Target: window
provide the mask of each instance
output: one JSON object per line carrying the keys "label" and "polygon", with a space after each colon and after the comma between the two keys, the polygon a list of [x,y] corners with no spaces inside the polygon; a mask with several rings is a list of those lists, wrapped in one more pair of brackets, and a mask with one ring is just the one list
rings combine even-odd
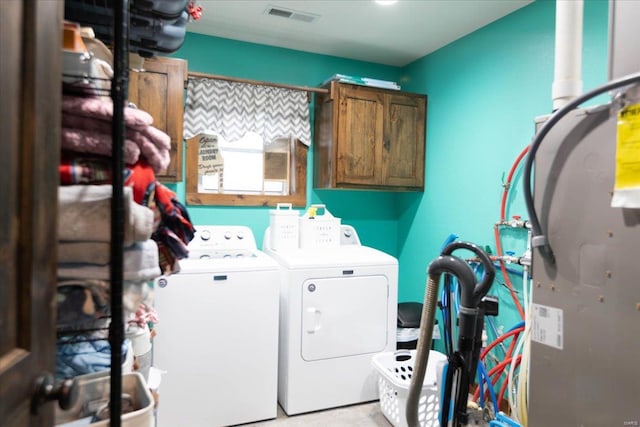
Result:
{"label": "window", "polygon": [[274,205],[281,202],[288,202],[296,206],[304,206],[306,202],[306,171],[308,147],[310,138],[308,91],[304,88],[274,85],[257,82],[198,77],[189,77],[184,122],[184,134],[187,139],[186,188],[188,204],[253,205]]}

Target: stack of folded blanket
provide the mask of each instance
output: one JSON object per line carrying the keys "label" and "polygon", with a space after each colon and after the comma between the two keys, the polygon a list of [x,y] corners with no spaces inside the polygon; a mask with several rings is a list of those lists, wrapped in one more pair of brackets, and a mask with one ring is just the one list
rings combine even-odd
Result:
{"label": "stack of folded blanket", "polygon": [[[57,376],[79,375],[109,368],[109,343],[105,340],[110,316],[110,278],[112,171],[111,167],[113,103],[108,97],[86,97],[64,95],[62,105],[61,148],[58,229],[58,325]],[[188,256],[186,248],[194,233],[187,211],[171,190],[156,180],[156,174],[165,170],[169,164],[170,137],[152,126],[153,119],[147,112],[126,106],[124,110],[126,133],[124,144],[124,192],[123,303],[126,322],[144,307],[152,307],[152,281],[159,276],[179,271],[179,260]]]}
{"label": "stack of folded blanket", "polygon": [[[111,213],[112,185],[83,185],[61,186],[59,190],[58,211],[58,312],[57,325],[58,337],[56,357],[57,375],[61,377],[82,375],[110,368],[110,352],[107,327],[110,321],[110,308],[111,292],[110,281]],[[132,188],[126,187],[123,194],[124,208],[123,306],[126,319],[138,310],[139,305],[145,303],[145,294],[139,290],[147,282],[161,275],[158,246],[151,238],[154,231],[154,211],[135,202]]]}
{"label": "stack of folded blanket", "polygon": [[[156,179],[153,170],[142,157],[135,165],[125,167],[125,186],[131,190],[134,212],[140,213],[139,207],[149,208],[153,213],[153,222],[151,238],[158,246],[160,271],[166,275],[179,271],[179,260],[188,257],[187,245],[193,237],[195,231],[186,208],[178,199],[175,193]],[[111,184],[111,171],[110,158],[87,155],[82,156],[63,151],[59,168],[61,188],[85,187],[90,185]],[[59,249],[59,258],[65,262],[82,261],[70,257],[78,254],[95,259],[94,255],[83,253],[86,244],[81,245],[72,240],[66,240]],[[104,217],[103,222],[105,235],[110,234],[109,217]],[[103,243],[92,241],[94,247],[103,246],[102,254],[108,254],[108,247]],[[68,225],[73,226],[74,220],[63,220]],[[110,215],[105,210],[104,215]],[[124,244],[131,244],[130,240]]]}
{"label": "stack of folded blanket", "polygon": [[[65,95],[62,101],[62,116],[61,145],[63,149],[75,152],[105,155],[110,155],[112,151],[112,129],[113,105],[110,99],[102,97],[85,97]],[[147,112],[126,106],[124,112],[124,118],[126,130],[124,145],[124,158],[126,164],[133,165],[143,156],[156,173],[163,171],[169,166],[171,141],[169,136],[165,133],[152,126],[153,118]]]}
{"label": "stack of folded blanket", "polygon": [[[125,186],[130,187],[133,193],[133,202],[152,210],[154,221],[151,237],[158,245],[159,263],[162,274],[170,274],[179,271],[179,260],[187,257],[187,245],[193,237],[194,229],[185,206],[179,202],[176,195],[167,187],[156,181],[156,175],[167,168],[169,164],[170,136],[152,126],[154,120],[147,112],[131,107],[125,107],[123,112],[126,131],[124,146],[125,174]],[[64,186],[111,184],[111,169],[113,105],[111,99],[103,97],[88,97],[64,95],[62,105],[60,184]],[[70,244],[62,249],[62,255],[66,254],[74,245]],[[75,221],[69,220],[65,227]]]}

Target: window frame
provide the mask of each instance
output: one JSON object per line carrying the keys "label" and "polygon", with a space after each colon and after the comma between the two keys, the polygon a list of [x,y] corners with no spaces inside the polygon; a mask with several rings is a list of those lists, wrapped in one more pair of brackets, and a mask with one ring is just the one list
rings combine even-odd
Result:
{"label": "window frame", "polygon": [[306,207],[307,169],[308,147],[298,139],[294,141],[291,156],[291,170],[294,171],[291,176],[290,191],[288,195],[251,194],[229,193],[204,193],[198,192],[198,140],[197,136],[186,141],[186,174],[185,189],[187,205],[194,205],[209,206],[213,205],[226,206],[270,206],[274,207],[279,203],[291,203],[293,207]]}

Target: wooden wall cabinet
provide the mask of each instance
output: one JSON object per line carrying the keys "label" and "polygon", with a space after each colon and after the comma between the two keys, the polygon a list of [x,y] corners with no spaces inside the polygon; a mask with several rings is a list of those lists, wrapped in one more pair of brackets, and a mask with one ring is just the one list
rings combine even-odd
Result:
{"label": "wooden wall cabinet", "polygon": [[129,101],[134,103],[139,108],[148,112],[154,119],[154,126],[168,134],[171,138],[171,162],[165,173],[156,175],[158,180],[164,182],[177,182],[182,181],[182,158],[184,99],[184,89],[187,78],[187,62],[181,59],[162,57],[156,57],[144,60],[144,71],[131,71],[129,82]]}
{"label": "wooden wall cabinet", "polygon": [[375,189],[397,191],[422,191],[424,187],[425,138],[426,116],[426,95],[354,85],[333,81],[328,84],[329,94],[317,94],[315,110],[314,173],[314,188],[325,188]]}

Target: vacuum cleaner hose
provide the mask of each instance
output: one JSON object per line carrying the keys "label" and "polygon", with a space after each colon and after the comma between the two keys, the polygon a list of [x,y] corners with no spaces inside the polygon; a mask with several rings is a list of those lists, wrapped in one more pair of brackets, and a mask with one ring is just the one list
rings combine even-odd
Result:
{"label": "vacuum cleaner hose", "polygon": [[475,281],[475,274],[464,260],[450,255],[445,255],[437,258],[431,262],[427,270],[428,278],[425,293],[425,299],[421,316],[420,332],[418,340],[415,362],[407,399],[406,418],[409,427],[419,427],[419,416],[418,412],[420,395],[422,390],[432,339],[439,289],[440,274],[449,273],[457,277],[462,285],[461,289],[472,289]]}
{"label": "vacuum cleaner hose", "polygon": [[486,296],[492,285],[496,274],[495,267],[488,254],[476,244],[468,242],[454,241],[444,248],[441,255],[451,255],[456,249],[466,249],[472,252],[478,257],[484,268],[484,274],[479,284],[473,287],[471,292],[462,288],[461,305],[468,307],[477,307],[484,296]]}

